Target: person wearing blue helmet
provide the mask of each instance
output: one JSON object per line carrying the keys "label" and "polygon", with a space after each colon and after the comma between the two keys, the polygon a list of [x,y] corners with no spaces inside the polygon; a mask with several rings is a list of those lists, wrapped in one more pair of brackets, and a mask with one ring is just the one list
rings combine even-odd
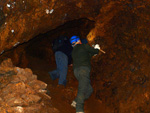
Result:
{"label": "person wearing blue helmet", "polygon": [[80,43],[81,41],[79,37],[80,36],[72,36],[70,39],[70,43],[72,44],[73,48],[76,43]]}
{"label": "person wearing blue helmet", "polygon": [[71,106],[76,108],[76,113],[84,113],[84,101],[89,98],[93,91],[93,89],[91,85],[90,78],[91,65],[90,61],[93,55],[98,54],[100,49],[99,45],[94,48],[87,44],[83,44],[78,36],[73,36],[70,38],[70,42],[72,45],[73,49],[72,53],[73,65],[74,76],[75,76],[79,83],[78,86],[78,92],[76,97],[72,103]]}

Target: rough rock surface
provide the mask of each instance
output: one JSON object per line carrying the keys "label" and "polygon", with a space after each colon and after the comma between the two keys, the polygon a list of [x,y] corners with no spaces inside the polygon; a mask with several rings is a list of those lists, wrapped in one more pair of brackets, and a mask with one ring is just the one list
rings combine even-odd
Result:
{"label": "rough rock surface", "polygon": [[[27,41],[37,35],[37,34],[44,33],[57,27],[68,21],[81,18],[87,18],[91,20],[95,21],[95,27],[91,29],[87,37],[90,44],[94,44],[96,43],[100,44],[101,48],[107,51],[105,55],[101,53],[97,56],[93,58],[91,78],[94,89],[94,93],[96,98],[107,105],[113,109],[112,113],[149,113],[150,101],[150,78],[149,80],[150,72],[150,62],[150,46],[149,48],[150,41],[150,17],[149,13],[150,9],[150,1],[146,0],[102,0],[97,0],[91,1],[87,0],[57,1],[53,0],[49,2],[47,0],[35,1],[20,1],[15,5],[8,8],[6,4],[11,4],[15,2],[9,3],[9,0],[2,0],[0,3],[0,48],[0,52],[2,53],[15,46],[19,44]],[[15,49],[12,53],[10,57],[13,57],[13,61],[17,64],[25,67],[29,64],[27,52],[38,57],[43,58],[50,64],[53,59],[52,55],[48,41],[44,39],[42,43],[41,38],[40,41],[35,43],[31,48],[24,50],[25,46],[19,49]],[[69,36],[74,33],[74,29],[71,32],[67,29],[63,29],[70,32]],[[11,54],[3,54],[3,57],[7,57]],[[33,53],[28,50],[35,50]],[[24,77],[23,80],[27,80]],[[19,59],[21,56],[22,60]],[[83,32],[82,30],[79,32]],[[42,44],[42,46],[38,46]]]}
{"label": "rough rock surface", "polygon": [[62,0],[50,0],[52,1],[46,0],[18,0],[20,1],[12,0],[1,0],[0,3],[0,53],[1,53],[19,44],[27,41],[37,35],[41,33],[44,33],[51,30],[56,28],[56,27],[61,25],[68,21],[81,18],[92,18],[96,17],[97,13],[95,12],[99,11],[99,0],[94,0],[91,4],[90,0]]}
{"label": "rough rock surface", "polygon": [[51,106],[51,97],[46,94],[47,90],[46,91],[47,84],[41,81],[37,80],[37,75],[34,75],[30,69],[28,68],[23,69],[18,67],[13,66],[13,65],[10,59],[6,59],[8,60],[3,61],[0,66],[0,113],[42,113],[40,112],[47,113],[58,113],[58,110]]}

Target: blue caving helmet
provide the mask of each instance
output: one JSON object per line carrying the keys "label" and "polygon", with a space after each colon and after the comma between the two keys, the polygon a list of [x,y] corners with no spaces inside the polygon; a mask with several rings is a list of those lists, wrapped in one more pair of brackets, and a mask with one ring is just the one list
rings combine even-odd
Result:
{"label": "blue caving helmet", "polygon": [[75,35],[71,37],[70,40],[71,45],[72,44],[78,42],[80,40],[79,36],[75,36]]}

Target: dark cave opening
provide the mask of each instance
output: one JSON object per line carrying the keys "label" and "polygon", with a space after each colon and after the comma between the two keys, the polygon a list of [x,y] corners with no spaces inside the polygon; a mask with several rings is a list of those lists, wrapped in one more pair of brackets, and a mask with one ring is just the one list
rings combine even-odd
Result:
{"label": "dark cave opening", "polygon": [[94,26],[94,21],[91,21],[87,19],[80,19],[76,20],[70,21],[66,23],[63,25],[59,26],[59,27],[44,34],[41,34],[39,35],[29,42],[28,47],[25,48],[26,53],[29,55],[34,56],[32,57],[37,57],[41,59],[45,59],[45,60],[50,62],[48,63],[51,63],[49,59],[52,58],[53,54],[52,50],[51,49],[52,41],[59,36],[64,36],[71,37],[72,35],[76,35],[80,37],[82,40],[82,38],[86,38],[86,36],[89,32]]}

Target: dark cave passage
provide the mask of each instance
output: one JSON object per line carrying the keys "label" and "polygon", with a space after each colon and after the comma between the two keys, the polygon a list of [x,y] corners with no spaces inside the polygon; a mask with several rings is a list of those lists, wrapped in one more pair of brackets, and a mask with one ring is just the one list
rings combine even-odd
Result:
{"label": "dark cave passage", "polygon": [[53,64],[54,60],[53,53],[52,48],[51,50],[52,41],[59,36],[66,36],[71,37],[72,35],[76,35],[80,37],[81,37],[81,39],[86,37],[86,36],[89,32],[94,26],[94,22],[87,19],[78,19],[80,20],[75,20],[68,22],[65,24],[61,26],[60,26],[57,28],[44,34],[41,34],[33,39],[33,40],[30,41],[28,45],[25,49],[27,55],[28,54],[29,56],[36,57],[42,59],[43,59],[48,62],[46,63]]}

